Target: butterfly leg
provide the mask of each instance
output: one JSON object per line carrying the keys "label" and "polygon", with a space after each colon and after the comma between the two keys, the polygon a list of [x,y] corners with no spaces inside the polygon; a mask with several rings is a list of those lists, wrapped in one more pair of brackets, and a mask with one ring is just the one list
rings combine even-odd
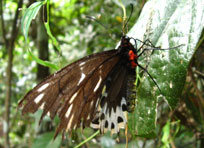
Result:
{"label": "butterfly leg", "polygon": [[161,90],[156,82],[149,72],[146,70],[148,69],[146,69],[137,63],[137,64],[139,67],[140,68],[148,74],[151,79],[157,87],[162,94]]}
{"label": "butterfly leg", "polygon": [[[140,52],[140,51],[145,45],[148,46],[155,48],[156,48],[153,44],[149,39],[145,40],[144,42],[138,39],[134,39],[137,41],[139,41],[143,44],[141,46],[137,51],[137,53]],[[139,54],[139,55],[143,55],[141,54],[143,53],[145,49]],[[140,56],[138,56],[138,57],[139,57]]]}
{"label": "butterfly leg", "polygon": [[[135,39],[135,40],[140,42],[144,44],[152,47],[155,47],[153,43],[148,39],[147,38],[144,42],[138,39]],[[149,45],[149,44],[150,44],[151,45]]]}

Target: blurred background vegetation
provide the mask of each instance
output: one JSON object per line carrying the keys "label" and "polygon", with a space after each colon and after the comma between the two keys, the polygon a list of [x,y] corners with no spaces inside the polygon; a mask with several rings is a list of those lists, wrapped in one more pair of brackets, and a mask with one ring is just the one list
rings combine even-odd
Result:
{"label": "blurred background vegetation", "polygon": [[[49,118],[44,119],[41,125],[37,125],[42,111],[32,114],[22,116],[20,111],[17,110],[17,103],[25,94],[29,90],[45,77],[55,71],[55,69],[49,69],[36,63],[28,53],[25,44],[25,39],[20,28],[21,21],[24,10],[36,1],[34,0],[0,0],[0,14],[1,18],[0,29],[0,148],[7,147],[24,148],[31,147],[35,148],[44,147],[50,147],[54,148],[61,147],[73,147],[88,138],[95,132],[91,129],[87,128],[83,132],[79,129],[73,133],[72,138],[67,137],[63,141],[59,135],[54,142],[52,140],[56,126],[59,121],[57,118],[51,122]],[[48,60],[55,64],[61,68],[79,58],[92,53],[112,49],[116,46],[122,34],[122,19],[123,13],[118,1],[105,0],[67,0],[54,0],[50,2],[50,26],[52,34],[57,40],[60,46],[60,51],[53,44],[47,34],[43,23],[46,19],[46,5],[41,8],[36,18],[31,24],[28,35],[29,45],[33,53],[43,60]],[[200,40],[187,69],[188,73],[183,91],[178,105],[174,110],[170,110],[163,100],[159,105],[160,107],[158,111],[160,115],[157,121],[157,125],[153,135],[138,136],[135,134],[128,134],[129,142],[129,147],[163,147],[184,148],[204,147],[204,56],[204,43],[203,41],[204,33],[202,33]],[[111,137],[109,133],[102,135],[98,135],[81,147],[125,147],[125,135],[123,130],[118,138],[115,136]],[[131,13],[128,7],[129,3],[134,3],[134,13],[128,25],[130,29],[138,18],[146,0],[139,0],[135,1],[124,1],[124,5],[127,6],[127,14]],[[102,26],[91,20],[86,18],[86,16],[93,16],[100,20],[108,29],[104,29]],[[134,131],[129,132],[134,133]]]}

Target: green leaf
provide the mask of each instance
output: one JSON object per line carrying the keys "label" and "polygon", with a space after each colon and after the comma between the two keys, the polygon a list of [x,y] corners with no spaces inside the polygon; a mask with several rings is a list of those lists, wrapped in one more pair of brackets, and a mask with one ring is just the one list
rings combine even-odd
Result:
{"label": "green leaf", "polygon": [[58,50],[59,51],[61,51],[60,48],[59,44],[54,36],[52,35],[49,24],[50,20],[50,10],[49,6],[50,4],[49,0],[47,0],[47,21],[48,22],[44,23],[47,33],[51,39],[53,43]]}
{"label": "green leaf", "polygon": [[32,20],[35,19],[36,16],[39,10],[44,3],[44,1],[40,1],[42,2],[36,2],[30,5],[30,7],[26,9],[22,18],[21,28],[24,36],[25,36],[26,41],[27,39],[28,31]]}
{"label": "green leaf", "polygon": [[163,131],[163,135],[161,141],[165,144],[163,145],[168,145],[169,144],[170,132],[170,119],[163,128],[162,131]]}
{"label": "green leaf", "polygon": [[33,148],[59,148],[61,143],[62,138],[60,137],[62,136],[58,136],[55,140],[53,140],[54,134],[54,132],[48,132],[50,133],[45,133],[41,135],[40,135],[35,139],[33,144],[32,147]]}
{"label": "green leaf", "polygon": [[60,69],[56,66],[56,65],[51,63],[47,61],[44,61],[35,56],[30,50],[28,47],[28,52],[29,54],[37,63],[42,65],[45,66],[52,68],[56,70]]}
{"label": "green leaf", "polygon": [[51,39],[52,41],[52,42],[58,50],[58,51],[62,51],[60,49],[60,46],[58,42],[54,36],[52,34],[50,28],[49,23],[44,23],[45,27],[47,31],[47,33]]}
{"label": "green leaf", "polygon": [[[204,22],[204,6],[200,0],[196,2],[189,0],[150,0],[145,5],[137,22],[128,34],[128,36],[143,40],[149,39],[152,43],[158,47],[164,48],[171,48],[185,43],[185,45],[175,49],[170,50],[158,51],[153,52],[149,51],[144,55],[138,59],[138,62],[145,67],[148,66],[147,69],[159,86],[162,92],[162,95],[148,75],[144,73],[144,74],[137,92],[136,109],[133,115],[129,116],[130,122],[136,123],[131,125],[135,129],[134,133],[138,135],[143,135],[151,133],[155,130],[157,114],[157,106],[159,98],[163,98],[168,103],[169,107],[173,109],[177,104],[185,83],[187,68],[202,31]],[[145,60],[145,57],[150,58]]]}
{"label": "green leaf", "polygon": [[135,107],[135,111],[134,112],[129,114],[129,116],[128,116],[130,120],[127,121],[130,123],[128,123],[130,131],[131,131],[133,135],[136,129],[137,132],[134,134],[144,137],[150,137],[152,136],[148,136],[153,133],[155,128],[156,109],[157,104],[157,100],[152,99],[151,95],[149,94],[152,92],[146,91],[142,91],[142,90],[146,88],[142,88],[137,92],[141,91],[143,97],[143,99],[136,99],[138,100]]}

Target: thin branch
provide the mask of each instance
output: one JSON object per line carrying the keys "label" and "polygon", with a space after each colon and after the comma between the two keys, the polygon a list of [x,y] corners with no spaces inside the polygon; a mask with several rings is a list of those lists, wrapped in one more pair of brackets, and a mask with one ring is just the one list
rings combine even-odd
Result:
{"label": "thin branch", "polygon": [[3,0],[1,0],[0,3],[0,10],[1,20],[2,34],[4,41],[4,42],[6,46],[7,49],[8,46],[8,41],[6,37],[6,31],[4,23],[5,25],[4,21],[3,10]]}
{"label": "thin branch", "polygon": [[17,35],[18,31],[17,27],[18,23],[17,23],[19,15],[19,8],[21,8],[23,3],[23,0],[19,0],[17,9],[16,10],[14,19],[12,27],[11,36],[11,37],[8,41],[7,45],[5,45],[9,47],[7,48],[8,52],[8,61],[6,77],[6,90],[5,107],[5,122],[7,126],[6,127],[6,132],[4,133],[5,141],[5,146],[6,148],[10,148],[10,140],[9,136],[10,124],[10,107],[11,97],[12,89],[11,91],[12,75],[12,69],[13,55],[14,45]]}
{"label": "thin branch", "polygon": [[22,8],[23,2],[23,0],[21,0],[18,2],[18,6],[16,10],[15,17],[13,22],[11,36],[12,34],[11,39],[11,43],[10,41],[11,45],[14,45],[15,40],[18,33],[18,31],[19,25],[17,21],[18,21],[19,13],[20,13],[19,9]]}

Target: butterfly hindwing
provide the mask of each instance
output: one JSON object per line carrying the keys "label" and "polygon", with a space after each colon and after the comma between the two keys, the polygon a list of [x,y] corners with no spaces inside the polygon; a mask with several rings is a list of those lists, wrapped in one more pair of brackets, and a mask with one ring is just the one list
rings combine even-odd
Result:
{"label": "butterfly hindwing", "polygon": [[135,70],[131,70],[127,68],[127,67],[120,63],[118,63],[115,67],[114,69],[109,75],[104,86],[104,89],[101,97],[100,104],[97,109],[97,113],[91,125],[94,128],[99,129],[103,133],[109,130],[113,133],[118,133],[121,128],[125,128],[126,122],[127,124],[127,111],[130,95],[128,92],[129,91],[134,87],[134,83],[130,86],[126,86],[131,82],[128,80],[136,78],[135,77]]}

